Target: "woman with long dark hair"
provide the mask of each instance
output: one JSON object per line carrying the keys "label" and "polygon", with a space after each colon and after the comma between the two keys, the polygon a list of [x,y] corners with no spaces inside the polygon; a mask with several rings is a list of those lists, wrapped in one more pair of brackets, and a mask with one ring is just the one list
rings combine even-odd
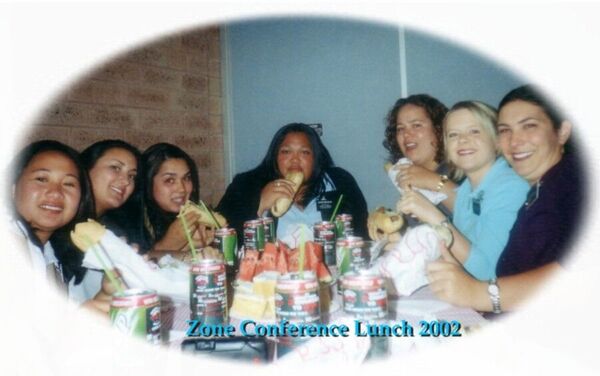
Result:
{"label": "woman with long dark hair", "polygon": [[141,177],[141,154],[139,150],[124,140],[101,140],[86,148],[81,154],[81,160],[89,175],[95,204],[95,218],[118,236],[124,236],[129,243],[140,245],[143,240],[142,236],[143,230],[142,190]]}
{"label": "woman with long dark hair", "polygon": [[[196,164],[189,155],[177,146],[166,143],[158,143],[145,150],[142,157],[144,187],[143,188],[143,199],[145,208],[144,221],[147,240],[146,244],[151,256],[157,256],[168,251],[172,255],[184,257],[189,249],[187,239],[182,222],[177,216],[182,206],[189,200],[198,203],[199,199],[199,180]],[[198,247],[210,243],[211,230],[198,222],[199,217],[198,213],[190,212],[186,217],[186,221]]]}
{"label": "woman with long dark hair", "polygon": [[45,140],[30,144],[20,151],[11,163],[12,218],[15,230],[27,243],[28,257],[37,275],[44,276],[54,281],[59,288],[67,289],[69,296],[76,301],[82,302],[94,296],[100,288],[101,273],[91,273],[81,265],[83,256],[70,242],[69,233],[76,223],[84,221],[93,215],[93,204],[88,177],[77,152],[70,147],[57,141]]}
{"label": "woman with long dark hair", "polygon": [[[367,204],[355,180],[347,171],[335,166],[329,153],[318,135],[310,126],[300,123],[291,123],[280,128],[274,136],[263,160],[255,169],[236,175],[216,209],[229,220],[230,225],[236,229],[240,243],[243,239],[243,225],[245,221],[271,215],[270,210],[278,199],[287,199],[293,202],[289,210],[279,218],[275,218],[277,225],[277,237],[281,239],[290,235],[297,224],[302,223],[310,227],[318,221],[329,220],[340,194],[344,195],[338,213],[347,213],[353,216],[354,234],[366,237]],[[285,178],[290,172],[302,172],[303,180],[296,191],[293,183]]]}

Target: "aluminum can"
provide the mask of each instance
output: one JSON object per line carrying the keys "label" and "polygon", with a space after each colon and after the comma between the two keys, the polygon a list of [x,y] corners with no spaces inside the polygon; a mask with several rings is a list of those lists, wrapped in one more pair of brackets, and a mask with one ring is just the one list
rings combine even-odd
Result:
{"label": "aluminum can", "polygon": [[317,280],[315,274],[309,271],[306,271],[302,273],[298,272],[286,274],[278,278],[275,289],[275,296],[276,316],[277,322],[285,319],[291,322],[310,323],[315,323],[320,321],[319,285]]}
{"label": "aluminum can", "polygon": [[336,244],[336,254],[338,275],[342,276],[346,273],[352,271],[356,272],[363,269],[368,268],[370,257],[370,255],[368,247],[361,237],[350,236],[346,238],[337,239]]}
{"label": "aluminum can", "polygon": [[160,301],[156,291],[144,289],[129,289],[120,293],[118,292],[113,295],[110,307],[109,314],[112,325],[120,331],[130,335],[146,339],[149,343],[156,344],[160,343],[161,316],[160,309]]}
{"label": "aluminum can", "polygon": [[264,250],[265,240],[265,232],[264,225],[262,219],[258,219],[254,220],[251,220],[244,222],[243,230],[244,240],[244,249],[251,249],[256,250],[261,252]]}
{"label": "aluminum can", "polygon": [[359,273],[353,272],[346,273],[341,279],[344,312],[348,313],[356,319],[372,320],[385,318],[388,313],[387,291],[385,287],[384,280],[379,274],[364,271]]}
{"label": "aluminum can", "polygon": [[336,232],[337,238],[341,238],[350,236],[354,236],[352,221],[353,218],[351,214],[338,214],[335,218],[335,222]]}
{"label": "aluminum can", "polygon": [[323,249],[323,255],[325,264],[329,266],[336,266],[336,236],[335,227],[334,223],[327,221],[322,221],[314,224],[313,228],[314,236],[314,241],[321,244]]}
{"label": "aluminum can", "polygon": [[225,264],[232,266],[235,264],[237,251],[237,234],[235,229],[231,228],[222,228],[215,231],[215,236],[214,243],[216,248],[222,253],[224,260]]}
{"label": "aluminum can", "polygon": [[228,322],[227,301],[227,290],[225,266],[220,260],[205,259],[193,263],[190,268],[190,296],[191,320],[198,320],[201,324],[213,325],[224,324]]}
{"label": "aluminum can", "polygon": [[266,217],[262,219],[264,227],[264,236],[265,242],[268,242],[275,243],[276,239],[276,235],[274,219],[270,217]]}

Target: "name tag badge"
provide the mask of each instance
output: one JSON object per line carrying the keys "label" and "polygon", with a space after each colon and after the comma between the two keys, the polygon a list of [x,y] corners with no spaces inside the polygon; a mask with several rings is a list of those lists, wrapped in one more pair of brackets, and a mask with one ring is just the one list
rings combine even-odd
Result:
{"label": "name tag badge", "polygon": [[317,200],[317,210],[322,211],[327,210],[331,210],[333,207],[333,201],[323,196]]}

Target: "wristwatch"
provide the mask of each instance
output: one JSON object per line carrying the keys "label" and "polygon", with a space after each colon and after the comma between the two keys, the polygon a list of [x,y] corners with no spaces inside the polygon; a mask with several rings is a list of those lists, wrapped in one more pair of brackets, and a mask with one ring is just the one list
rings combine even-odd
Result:
{"label": "wristwatch", "polygon": [[492,303],[493,313],[497,314],[501,313],[500,296],[499,285],[498,287],[497,282],[496,278],[494,278],[488,281],[488,292],[490,299]]}

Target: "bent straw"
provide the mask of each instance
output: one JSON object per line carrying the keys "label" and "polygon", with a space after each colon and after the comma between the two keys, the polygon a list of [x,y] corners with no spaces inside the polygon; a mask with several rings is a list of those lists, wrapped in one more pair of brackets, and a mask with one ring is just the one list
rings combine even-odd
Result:
{"label": "bent straw", "polygon": [[200,204],[203,206],[204,210],[206,210],[209,214],[214,222],[217,226],[217,228],[221,228],[221,226],[219,222],[217,220],[213,213],[205,204],[202,200],[200,200]]}
{"label": "bent straw", "polygon": [[105,263],[102,257],[98,253],[93,243],[90,238],[86,235],[82,235],[83,240],[88,244],[88,248],[91,248],[95,255],[97,259],[100,263],[110,282],[112,284],[116,291],[122,294],[123,290],[121,286],[114,275],[112,271]]}
{"label": "bent straw", "polygon": [[197,255],[193,240],[186,220],[184,215],[183,215],[179,217],[181,221],[184,228],[184,232],[186,236],[189,246],[190,246],[190,250],[192,254],[192,258],[193,262],[197,261]]}
{"label": "bent straw", "polygon": [[336,215],[340,205],[343,198],[343,192],[339,197],[336,205],[333,212],[331,217],[329,221],[330,222],[332,222],[334,219]]}

